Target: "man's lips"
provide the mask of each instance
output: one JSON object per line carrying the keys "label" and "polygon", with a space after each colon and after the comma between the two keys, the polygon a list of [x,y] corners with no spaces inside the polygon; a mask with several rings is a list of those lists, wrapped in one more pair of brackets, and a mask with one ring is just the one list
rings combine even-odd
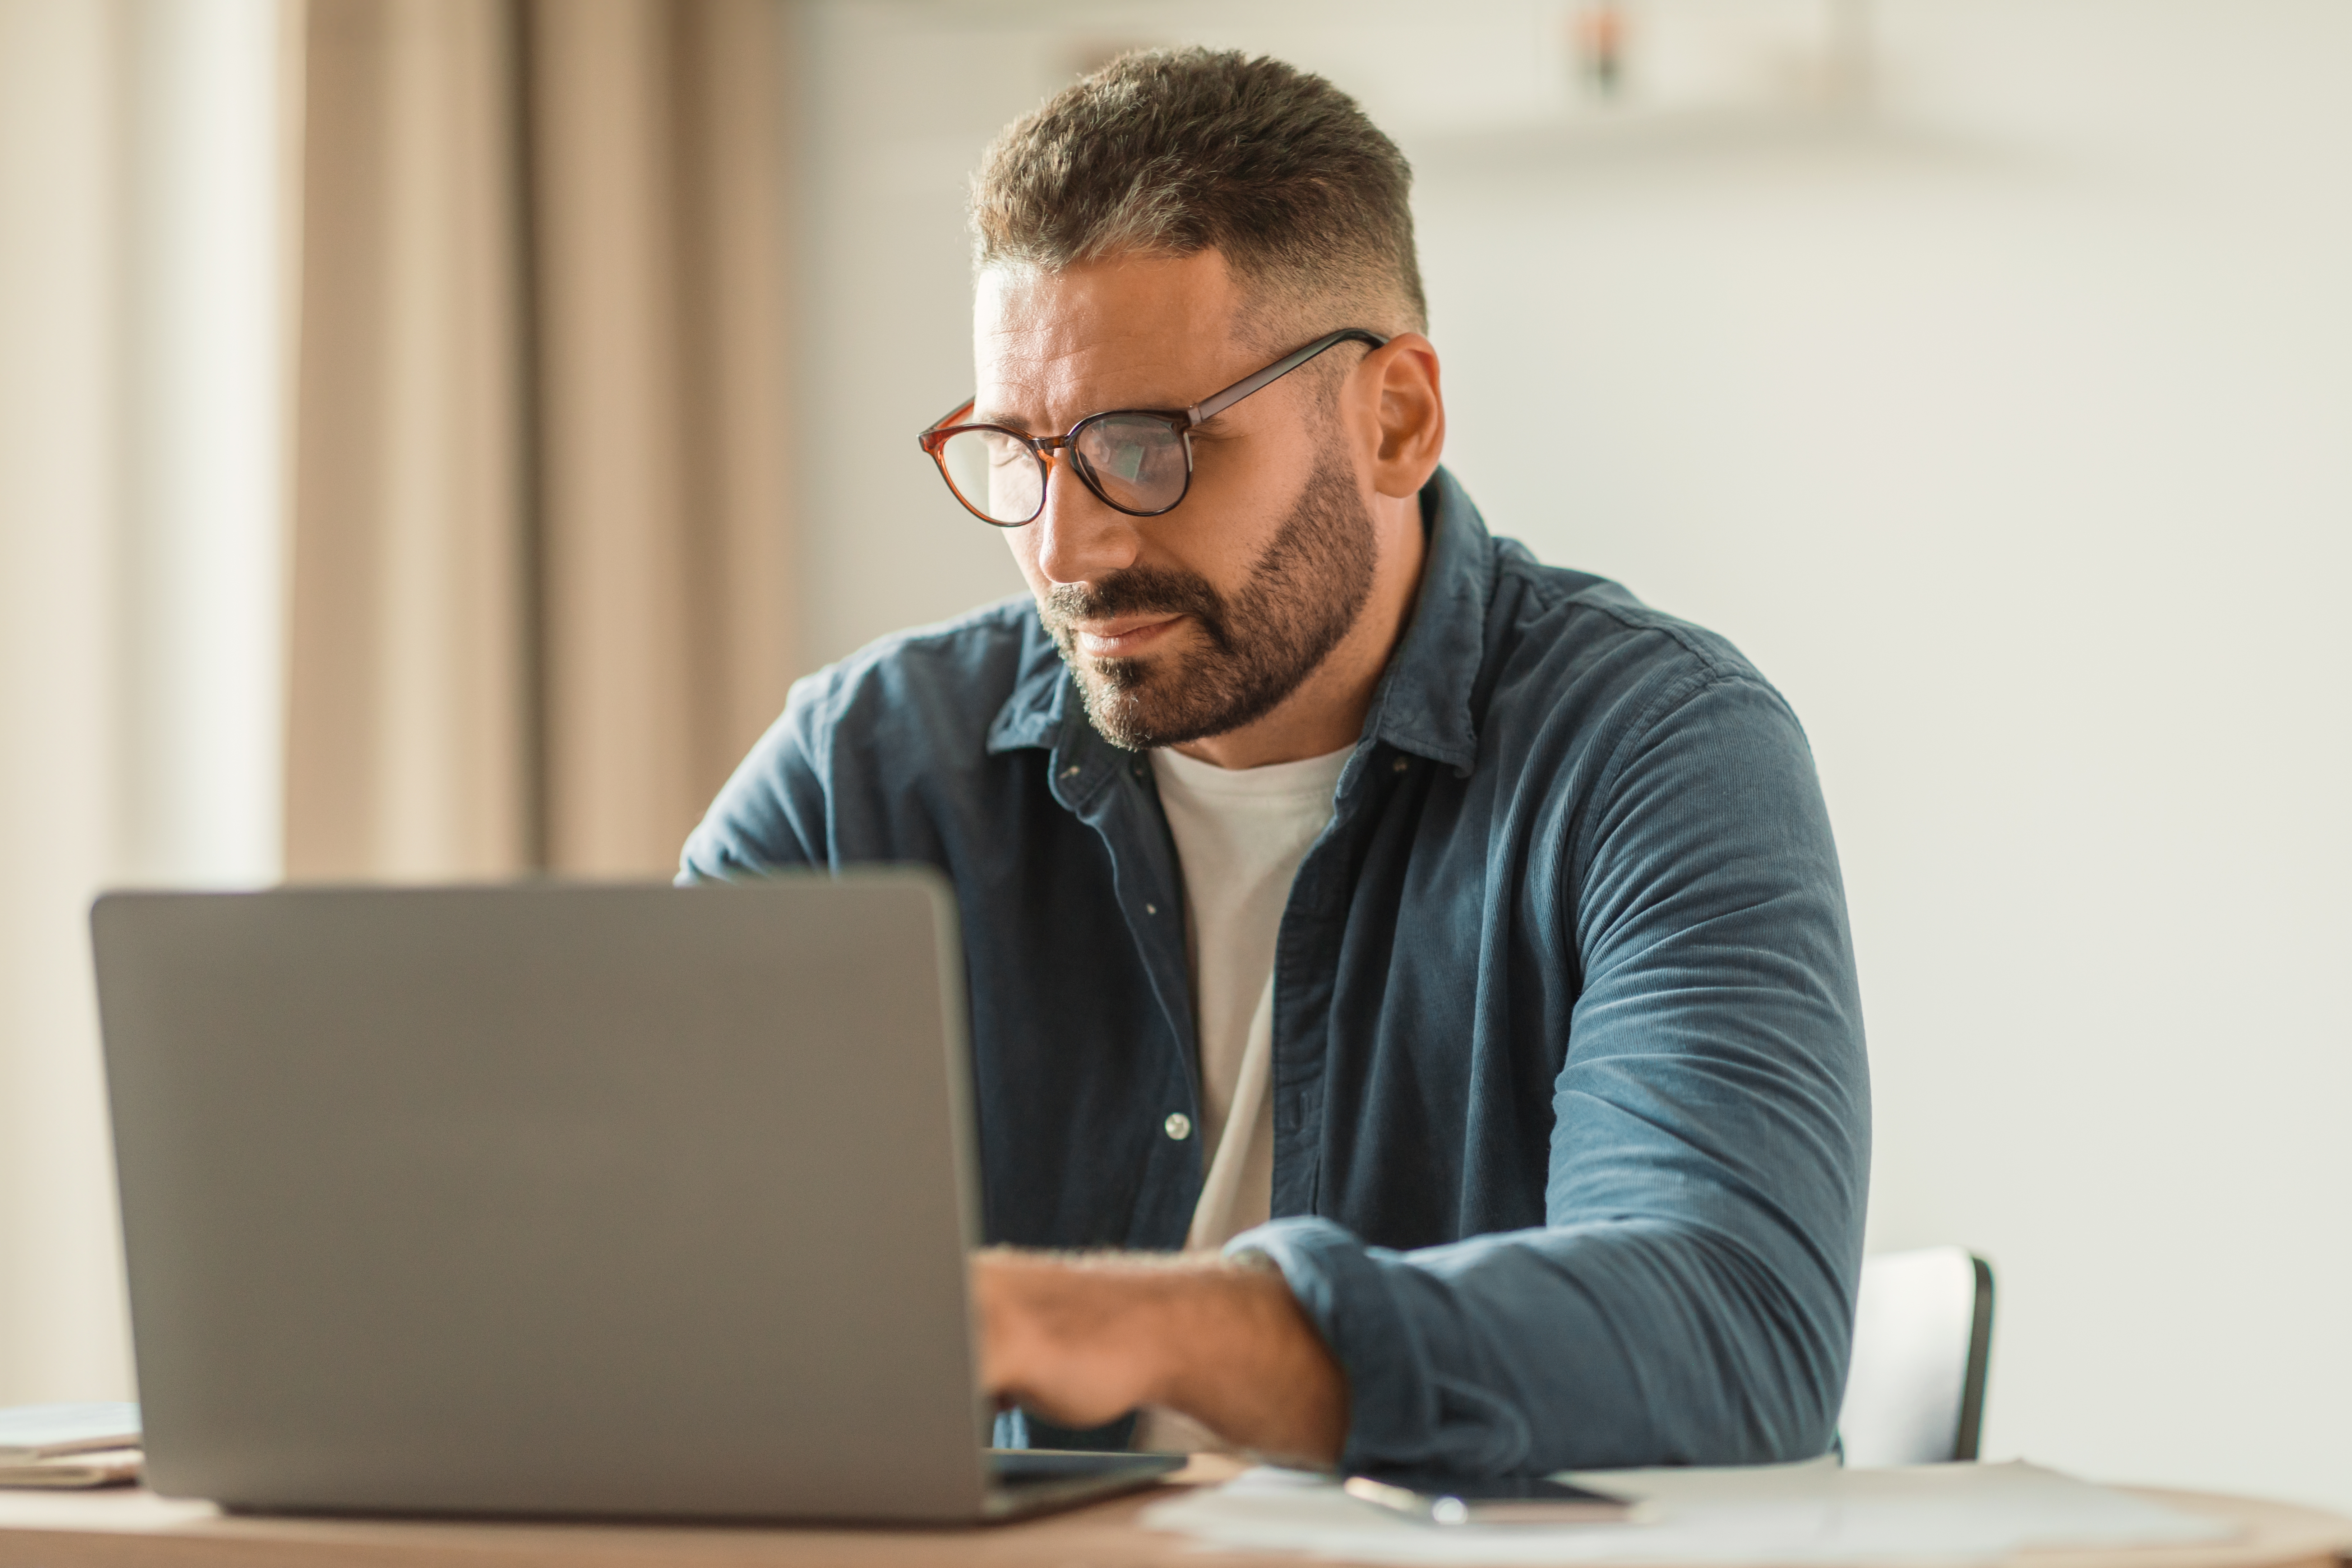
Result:
{"label": "man's lips", "polygon": [[1181,615],[1132,616],[1073,626],[1076,643],[1080,651],[1096,658],[1123,658],[1139,655],[1166,637],[1183,618]]}

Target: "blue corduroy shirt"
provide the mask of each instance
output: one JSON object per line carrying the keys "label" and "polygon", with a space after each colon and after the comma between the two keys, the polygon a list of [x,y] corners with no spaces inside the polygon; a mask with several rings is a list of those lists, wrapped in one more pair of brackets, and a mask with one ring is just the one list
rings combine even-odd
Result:
{"label": "blue corduroy shirt", "polygon": [[[1348,1375],[1347,1466],[1433,1466],[1473,1474],[1811,1458],[1831,1443],[1850,1345],[1868,1164],[1868,1077],[1848,922],[1833,843],[1807,742],[1788,703],[1725,638],[1650,609],[1613,582],[1539,563],[1517,542],[1495,538],[1443,468],[1422,494],[1429,546],[1415,605],[1336,789],[1334,816],[1297,873],[1276,950],[1273,1221],[1234,1240],[1277,1265]],[[682,879],[740,879],[783,868],[920,861],[954,884],[967,952],[985,1236],[1033,1247],[1181,1247],[1204,1176],[1199,1139],[1171,1136],[1171,1112],[1201,1121],[1179,863],[1147,760],[1102,740],[1026,598],[884,640],[802,682],[686,845]],[[1122,1430],[1076,1436],[1027,1424],[1032,1443],[1117,1442]]]}

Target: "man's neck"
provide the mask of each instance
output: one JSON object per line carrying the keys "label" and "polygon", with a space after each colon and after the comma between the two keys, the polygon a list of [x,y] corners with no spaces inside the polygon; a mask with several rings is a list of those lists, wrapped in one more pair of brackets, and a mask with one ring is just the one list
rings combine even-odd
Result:
{"label": "man's neck", "polygon": [[1246,769],[1321,756],[1353,745],[1359,739],[1374,694],[1390,658],[1407,625],[1418,590],[1427,545],[1418,495],[1373,498],[1372,516],[1380,543],[1371,593],[1347,634],[1299,687],[1265,716],[1238,729],[1175,746],[1179,753],[1229,769]]}

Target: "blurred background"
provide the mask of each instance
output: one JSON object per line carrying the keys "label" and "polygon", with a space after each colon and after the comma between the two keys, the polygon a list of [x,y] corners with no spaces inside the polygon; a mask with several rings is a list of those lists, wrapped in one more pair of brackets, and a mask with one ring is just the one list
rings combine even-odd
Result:
{"label": "blurred background", "polygon": [[2352,620],[2340,603],[2352,553],[2352,9],[2323,0],[1198,0],[1188,7],[1017,0],[0,0],[0,1403],[124,1394],[131,1386],[83,918],[100,886],[664,872],[707,797],[800,675],[882,633],[1019,590],[1003,542],[952,505],[911,437],[970,390],[964,179],[996,128],[1120,48],[1189,41],[1275,52],[1355,92],[1413,159],[1423,267],[1452,406],[1450,463],[1496,531],[1732,636],[1795,702],[1819,757],[1852,897],[1876,1084],[1872,1247],[1964,1243],[1992,1259],[2000,1287],[1985,1447],[2110,1479],[2255,1491],[2352,1509]]}

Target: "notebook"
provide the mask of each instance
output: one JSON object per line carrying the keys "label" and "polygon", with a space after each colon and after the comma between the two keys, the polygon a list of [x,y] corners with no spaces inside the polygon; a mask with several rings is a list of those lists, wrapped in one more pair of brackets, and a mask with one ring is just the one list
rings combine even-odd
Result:
{"label": "notebook", "polygon": [[58,1489],[83,1488],[135,1482],[140,1477],[142,1458],[139,1406],[131,1403],[103,1402],[42,1405],[0,1409],[0,1487]]}

